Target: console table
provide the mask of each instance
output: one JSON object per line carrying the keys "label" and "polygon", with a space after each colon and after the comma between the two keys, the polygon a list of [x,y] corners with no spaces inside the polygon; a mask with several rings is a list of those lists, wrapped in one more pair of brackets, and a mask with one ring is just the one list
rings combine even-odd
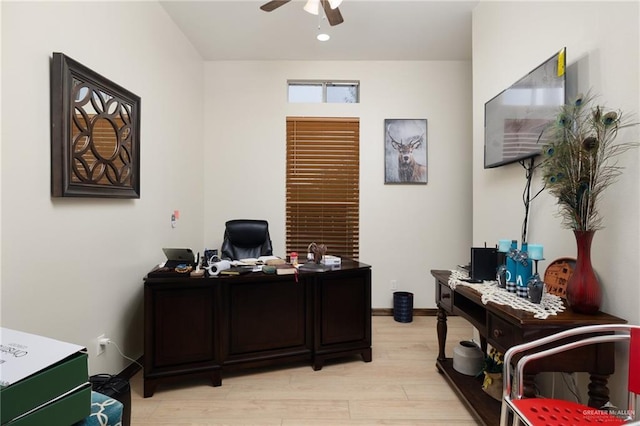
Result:
{"label": "console table", "polygon": [[[450,270],[432,270],[431,274],[435,277],[435,299],[437,306],[437,332],[439,348],[436,366],[472,413],[482,424],[490,426],[499,424],[500,410],[500,402],[485,394],[481,389],[482,379],[464,375],[454,370],[452,358],[445,357],[445,348],[447,332],[447,315],[457,315],[464,318],[477,329],[481,337],[481,349],[486,353],[488,344],[504,353],[512,346],[575,327],[585,325],[626,323],[626,320],[601,312],[594,315],[576,314],[568,308],[557,315],[542,319],[538,319],[531,313],[491,302],[484,306],[479,292],[469,286],[457,285],[454,290],[448,285]],[[566,353],[531,363],[526,372],[525,393],[533,397],[533,381],[536,373],[548,371],[567,372],[589,372],[591,382],[589,386],[589,406],[600,408],[609,400],[609,392],[607,386],[608,378],[614,371],[614,346],[610,343],[600,345],[578,348]]]}
{"label": "console table", "polygon": [[371,362],[371,266],[361,263],[343,259],[341,267],[325,272],[302,272],[296,275],[269,275],[259,272],[240,276],[199,278],[177,276],[161,277],[147,275],[144,280],[145,325],[144,330],[144,397],[152,396],[158,383],[188,377],[208,377],[214,386],[221,386],[223,372],[228,370],[289,363],[296,361],[310,361],[314,370],[320,370],[327,359],[359,354],[365,362]]}

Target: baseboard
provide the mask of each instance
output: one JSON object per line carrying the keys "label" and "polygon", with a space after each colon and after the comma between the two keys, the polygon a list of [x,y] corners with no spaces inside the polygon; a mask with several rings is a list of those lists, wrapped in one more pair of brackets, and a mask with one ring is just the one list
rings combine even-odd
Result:
{"label": "baseboard", "polygon": [[[437,316],[437,308],[413,308],[413,316]],[[393,316],[393,308],[372,308],[372,316]]]}
{"label": "baseboard", "polygon": [[118,374],[115,376],[126,379],[131,379],[137,372],[141,370],[141,369],[140,365],[144,365],[143,362],[143,357],[145,356],[141,356],[141,357],[137,359],[138,364],[134,363],[132,363]]}

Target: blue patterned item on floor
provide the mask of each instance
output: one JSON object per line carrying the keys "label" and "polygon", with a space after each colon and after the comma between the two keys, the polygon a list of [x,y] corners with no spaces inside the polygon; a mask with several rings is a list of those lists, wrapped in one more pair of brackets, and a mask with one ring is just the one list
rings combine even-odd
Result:
{"label": "blue patterned item on floor", "polygon": [[117,400],[97,392],[93,391],[91,393],[91,414],[83,420],[72,426],[122,426],[123,404]]}

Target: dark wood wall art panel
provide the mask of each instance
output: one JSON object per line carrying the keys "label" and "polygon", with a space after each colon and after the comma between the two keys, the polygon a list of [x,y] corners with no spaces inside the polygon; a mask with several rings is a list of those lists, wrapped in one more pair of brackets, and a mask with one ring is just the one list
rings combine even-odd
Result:
{"label": "dark wood wall art panel", "polygon": [[65,55],[61,53],[53,53],[51,71],[51,196],[59,197],[140,198],[140,97]]}

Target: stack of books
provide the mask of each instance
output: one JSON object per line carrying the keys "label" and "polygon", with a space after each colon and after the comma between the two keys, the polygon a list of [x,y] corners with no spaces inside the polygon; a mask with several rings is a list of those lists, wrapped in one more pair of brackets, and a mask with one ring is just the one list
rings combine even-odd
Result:
{"label": "stack of books", "polygon": [[287,263],[285,263],[281,264],[275,265],[276,269],[276,274],[279,275],[288,275],[297,273],[297,268],[291,264]]}
{"label": "stack of books", "polygon": [[228,276],[234,276],[247,274],[252,272],[254,267],[250,266],[233,266],[228,269],[222,270],[220,271],[219,275]]}

